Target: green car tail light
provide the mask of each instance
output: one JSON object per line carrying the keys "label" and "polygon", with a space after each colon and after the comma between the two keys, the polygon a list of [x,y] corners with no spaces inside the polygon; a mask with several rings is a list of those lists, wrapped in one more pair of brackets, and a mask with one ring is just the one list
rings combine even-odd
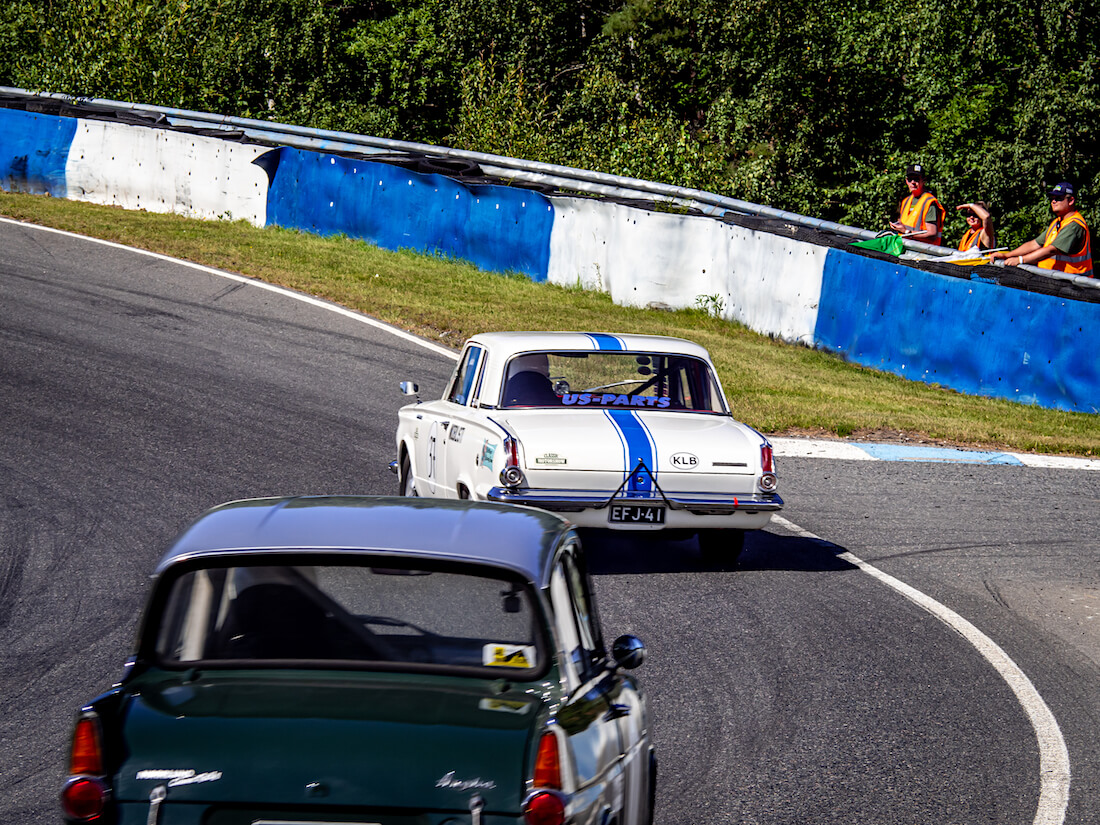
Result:
{"label": "green car tail light", "polygon": [[70,757],[69,773],[75,775],[101,775],[103,771],[102,741],[99,718],[94,714],[88,714],[79,718],[74,729]]}
{"label": "green car tail light", "polygon": [[561,790],[562,786],[558,739],[552,732],[548,731],[542,734],[538,747],[534,769],[533,784],[534,788]]}
{"label": "green car tail light", "polygon": [[565,804],[561,794],[562,785],[561,764],[558,739],[553,731],[545,731],[539,741],[532,781],[533,791],[524,803],[523,812],[525,825],[562,825],[565,819]]}
{"label": "green car tail light", "polygon": [[559,795],[551,792],[539,792],[532,795],[524,805],[524,818],[526,825],[562,825],[565,818],[565,806]]}
{"label": "green car tail light", "polygon": [[102,823],[110,796],[110,789],[103,777],[104,761],[102,746],[102,734],[99,717],[94,713],[85,713],[78,720],[74,729],[69,762],[69,778],[61,791],[61,802],[65,817],[71,822],[84,823]]}

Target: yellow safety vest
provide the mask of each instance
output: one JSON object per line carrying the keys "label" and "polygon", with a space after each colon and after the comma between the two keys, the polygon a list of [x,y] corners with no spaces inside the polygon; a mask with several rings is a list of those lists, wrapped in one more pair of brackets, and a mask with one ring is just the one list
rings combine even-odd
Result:
{"label": "yellow safety vest", "polygon": [[[938,201],[930,192],[924,192],[918,199],[910,195],[902,203],[899,221],[903,226],[906,232],[921,231],[928,231],[927,220],[928,211],[934,203],[939,215],[943,215],[943,210]],[[936,245],[942,245],[942,225],[939,225],[933,239],[927,242]]]}
{"label": "yellow safety vest", "polygon": [[1079,212],[1074,212],[1063,220],[1057,218],[1052,221],[1047,231],[1043,246],[1050,246],[1065,223],[1077,223],[1085,230],[1084,243],[1080,251],[1075,254],[1066,254],[1057,249],[1053,255],[1037,263],[1037,267],[1064,272],[1068,274],[1094,277],[1091,252],[1091,240],[1088,226]]}

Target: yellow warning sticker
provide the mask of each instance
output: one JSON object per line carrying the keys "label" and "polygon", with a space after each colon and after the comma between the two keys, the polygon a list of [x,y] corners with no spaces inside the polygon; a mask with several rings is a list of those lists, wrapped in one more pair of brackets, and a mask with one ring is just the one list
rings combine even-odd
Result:
{"label": "yellow warning sticker", "polygon": [[532,668],[535,660],[535,650],[534,646],[490,643],[483,646],[483,664],[487,666],[518,668]]}

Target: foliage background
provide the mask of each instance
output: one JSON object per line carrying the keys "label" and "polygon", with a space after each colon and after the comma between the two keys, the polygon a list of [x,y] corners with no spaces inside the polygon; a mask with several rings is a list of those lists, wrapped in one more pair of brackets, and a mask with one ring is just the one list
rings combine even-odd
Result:
{"label": "foliage background", "polygon": [[857,226],[878,229],[896,212],[905,164],[920,161],[932,171],[932,186],[950,213],[946,238],[956,240],[964,228],[950,207],[974,198],[991,202],[1001,243],[1014,245],[1036,235],[1050,218],[1044,188],[1067,177],[1083,187],[1082,210],[1090,217],[1091,195],[1100,192],[1097,152],[1099,0],[967,0],[954,4],[916,0],[823,0],[806,6],[773,0],[501,0],[492,4],[468,0],[5,0],[0,11],[0,85],[186,108],[477,150],[693,187]]}

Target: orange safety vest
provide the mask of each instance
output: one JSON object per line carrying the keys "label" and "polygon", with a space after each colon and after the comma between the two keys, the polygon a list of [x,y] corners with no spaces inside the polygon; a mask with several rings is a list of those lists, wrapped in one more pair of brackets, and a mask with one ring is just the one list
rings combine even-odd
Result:
{"label": "orange safety vest", "polygon": [[959,244],[958,250],[965,251],[974,246],[980,249],[980,235],[982,231],[982,227],[980,226],[976,229],[968,229]]}
{"label": "orange safety vest", "polygon": [[[902,203],[899,220],[906,232],[919,231],[927,231],[928,227],[926,224],[928,212],[934,203],[939,215],[943,215],[943,210],[938,201],[930,192],[924,192],[920,197],[915,199],[911,194]],[[942,245],[942,225],[940,225],[934,238],[927,242],[936,245]]]}
{"label": "orange safety vest", "polygon": [[[1074,212],[1064,219],[1065,223],[1075,223],[1079,225],[1085,230],[1084,243],[1080,251],[1075,254],[1066,254],[1056,249],[1055,254],[1037,263],[1037,267],[1088,277],[1094,277],[1091,252],[1091,240],[1088,226],[1079,212]],[[1051,223],[1047,231],[1043,246],[1050,246],[1058,234],[1063,225],[1063,220],[1055,218]]]}

